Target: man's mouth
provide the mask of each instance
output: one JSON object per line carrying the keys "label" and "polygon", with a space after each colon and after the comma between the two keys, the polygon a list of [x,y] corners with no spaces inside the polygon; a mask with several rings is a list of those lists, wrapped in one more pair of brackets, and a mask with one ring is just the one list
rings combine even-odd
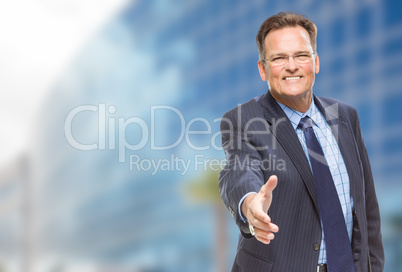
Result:
{"label": "man's mouth", "polygon": [[293,76],[289,77],[284,77],[284,80],[294,80],[299,79],[303,76]]}

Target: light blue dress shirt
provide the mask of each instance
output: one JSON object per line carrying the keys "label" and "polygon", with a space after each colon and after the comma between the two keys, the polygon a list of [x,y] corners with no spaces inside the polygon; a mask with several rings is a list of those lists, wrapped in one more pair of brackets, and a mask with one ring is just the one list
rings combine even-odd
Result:
{"label": "light blue dress shirt", "polygon": [[[352,213],[353,207],[353,200],[350,194],[350,186],[348,173],[341,153],[340,152],[339,147],[329,125],[320,111],[318,110],[313,101],[305,114],[294,110],[278,102],[277,102],[287,116],[293,126],[309,162],[310,164],[310,161],[303,131],[297,127],[301,119],[305,116],[309,116],[315,123],[313,129],[322,148],[330,170],[338,195],[340,201],[346,224],[349,237],[351,239],[353,224],[353,217]],[[327,263],[326,256],[326,249],[324,237],[324,233],[322,233],[322,238],[319,257],[318,264]],[[246,222],[241,213],[240,207],[246,196],[250,194],[250,192],[243,197],[239,203],[239,212],[242,219]]]}

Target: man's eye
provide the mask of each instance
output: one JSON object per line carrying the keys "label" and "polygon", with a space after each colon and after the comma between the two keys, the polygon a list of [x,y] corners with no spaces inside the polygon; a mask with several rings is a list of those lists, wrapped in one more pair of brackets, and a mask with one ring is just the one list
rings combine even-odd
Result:
{"label": "man's eye", "polygon": [[310,56],[307,54],[300,54],[296,55],[296,58],[307,58]]}
{"label": "man's eye", "polygon": [[272,59],[273,62],[277,61],[281,61],[285,59],[285,57],[276,57]]}

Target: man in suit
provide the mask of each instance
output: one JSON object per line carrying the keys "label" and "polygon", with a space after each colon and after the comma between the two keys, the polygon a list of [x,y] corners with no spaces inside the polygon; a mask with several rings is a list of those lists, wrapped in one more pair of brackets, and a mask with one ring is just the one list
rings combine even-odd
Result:
{"label": "man in suit", "polygon": [[316,46],[317,29],[314,23],[302,15],[290,13],[279,13],[265,20],[256,36],[259,55],[258,67],[261,78],[268,83],[269,91],[226,113],[221,122],[222,144],[228,162],[220,174],[219,187],[222,199],[234,218],[240,230],[238,249],[232,271],[244,271],[313,272],[317,271],[344,272],[383,271],[384,257],[380,225],[380,216],[369,159],[362,136],[358,117],[355,108],[336,100],[314,96],[312,87],[320,66]]}

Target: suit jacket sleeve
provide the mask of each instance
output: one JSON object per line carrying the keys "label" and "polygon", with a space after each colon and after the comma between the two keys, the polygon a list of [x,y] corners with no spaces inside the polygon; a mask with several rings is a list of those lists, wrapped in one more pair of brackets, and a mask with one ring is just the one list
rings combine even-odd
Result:
{"label": "suit jacket sleeve", "polygon": [[[258,192],[264,183],[263,174],[260,168],[261,158],[254,146],[252,136],[248,137],[246,129],[252,127],[242,125],[241,115],[247,113],[247,120],[253,119],[249,117],[257,114],[250,107],[245,110],[240,106],[229,112],[224,115],[221,122],[222,146],[225,152],[226,158],[226,167],[221,171],[219,179],[219,188],[222,200],[231,213],[243,236],[247,238],[252,237],[248,229],[248,225],[242,221],[239,215],[238,205],[242,197],[249,192]],[[257,117],[255,122],[259,122]]]}
{"label": "suit jacket sleeve", "polygon": [[353,114],[355,121],[354,133],[355,133],[361,161],[363,167],[364,183],[364,191],[367,223],[369,250],[369,258],[371,266],[371,271],[384,271],[384,253],[380,223],[381,225],[379,209],[375,190],[372,172],[367,152],[362,135],[358,116],[355,109]]}

